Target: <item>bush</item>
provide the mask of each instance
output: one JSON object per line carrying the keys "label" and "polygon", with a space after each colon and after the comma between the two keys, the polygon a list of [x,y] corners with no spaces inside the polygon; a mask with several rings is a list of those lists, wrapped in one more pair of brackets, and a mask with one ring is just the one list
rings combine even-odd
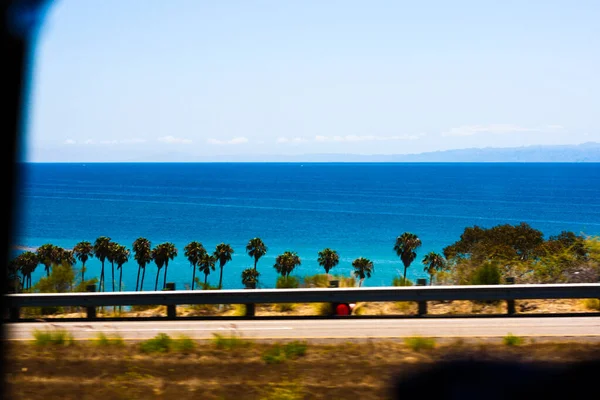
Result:
{"label": "bush", "polygon": [[416,336],[418,337],[411,337],[405,339],[405,343],[408,347],[414,351],[418,352],[422,350],[429,350],[435,348],[435,340],[432,338],[427,338]]}
{"label": "bush", "polygon": [[277,278],[276,284],[276,288],[280,289],[291,288],[298,288],[300,283],[298,278],[293,276],[290,276],[286,277],[282,276]]}
{"label": "bush", "polygon": [[292,311],[295,309],[296,305],[295,303],[279,303],[275,305],[277,311],[282,312]]}
{"label": "bush", "polygon": [[262,356],[263,361],[268,364],[275,364],[282,363],[286,358],[285,353],[282,352],[280,346],[276,344],[265,351]]}
{"label": "bush", "polygon": [[243,339],[233,334],[228,337],[219,334],[213,333],[213,342],[218,349],[233,350],[250,346],[251,342]]}
{"label": "bush", "polygon": [[184,335],[180,335],[177,339],[171,341],[171,349],[176,352],[189,353],[193,351],[196,347],[196,343],[190,338]]}
{"label": "bush", "polygon": [[306,342],[297,341],[293,341],[288,343],[283,346],[283,350],[285,354],[288,359],[292,359],[300,357],[306,355],[307,346]]}
{"label": "bush", "polygon": [[39,346],[55,345],[59,345],[68,346],[73,344],[74,342],[72,335],[67,331],[62,329],[58,329],[53,331],[45,330],[39,330],[35,329],[33,333],[35,344]]}
{"label": "bush", "polygon": [[317,275],[307,276],[303,277],[303,285],[306,287],[317,287],[324,288],[329,287],[329,278],[327,274],[315,274]]}
{"label": "bush", "polygon": [[118,347],[124,346],[124,342],[122,338],[120,336],[116,335],[111,337],[107,337],[103,332],[99,333],[94,341],[96,345],[104,347],[109,346],[120,346]]}
{"label": "bush", "polygon": [[313,303],[313,307],[315,311],[316,314],[322,316],[327,316],[332,315],[334,311],[331,303],[327,302],[325,303]]}
{"label": "bush", "polygon": [[413,282],[408,279],[407,277],[406,279],[403,277],[394,277],[392,281],[392,286],[413,286]]}
{"label": "bush", "polygon": [[470,284],[475,285],[496,285],[500,284],[501,274],[500,270],[496,263],[487,262],[475,270],[471,279]]}
{"label": "bush", "polygon": [[508,346],[517,346],[522,344],[523,342],[523,338],[516,336],[515,336],[510,333],[507,336],[503,337],[503,343]]}
{"label": "bush", "polygon": [[264,361],[268,364],[272,364],[281,363],[286,360],[293,359],[304,356],[306,353],[307,346],[306,342],[294,341],[283,345],[276,344],[271,347],[264,352],[262,357]]}
{"label": "bush", "polygon": [[165,353],[169,351],[171,346],[172,341],[171,337],[164,333],[160,333],[155,337],[140,343],[140,350],[144,353]]}
{"label": "bush", "polygon": [[588,299],[585,299],[584,302],[584,306],[588,309],[593,310],[600,311],[600,299],[592,298]]}

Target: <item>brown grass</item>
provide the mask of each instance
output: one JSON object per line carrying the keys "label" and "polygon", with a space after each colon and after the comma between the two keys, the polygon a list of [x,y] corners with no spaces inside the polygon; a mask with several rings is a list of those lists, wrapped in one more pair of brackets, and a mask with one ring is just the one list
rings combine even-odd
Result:
{"label": "brown grass", "polygon": [[596,343],[543,343],[509,347],[501,344],[493,344],[474,341],[457,341],[416,352],[401,341],[364,341],[359,343],[309,344],[306,356],[276,364],[267,364],[261,357],[273,344],[259,343],[233,351],[220,350],[210,343],[203,342],[188,354],[171,353],[146,355],[139,352],[137,344],[131,343],[119,348],[107,347],[100,348],[82,341],[70,347],[37,348],[29,343],[12,342],[6,345],[5,381],[10,399],[130,399],[145,398],[174,399],[268,399],[272,398],[325,399],[386,399],[391,382],[398,374],[412,370],[415,364],[425,365],[459,356],[490,360],[545,361],[557,363],[600,358],[600,345]]}

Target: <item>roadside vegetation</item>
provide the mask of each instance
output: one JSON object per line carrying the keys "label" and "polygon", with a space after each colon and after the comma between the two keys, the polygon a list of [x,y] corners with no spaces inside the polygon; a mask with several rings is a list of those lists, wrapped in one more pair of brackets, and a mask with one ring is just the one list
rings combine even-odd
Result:
{"label": "roadside vegetation", "polygon": [[368,340],[343,342],[301,341],[264,342],[247,340],[234,333],[199,341],[184,337],[171,337],[162,333],[146,341],[126,341],[118,345],[112,343],[113,336],[107,336],[99,347],[97,340],[69,342],[69,332],[44,331],[29,342],[6,342],[5,347],[5,383],[9,399],[75,398],[75,394],[85,393],[85,399],[122,399],[141,398],[212,399],[234,398],[253,399],[314,399],[345,398],[376,399],[387,398],[393,379],[420,367],[460,358],[486,360],[528,362],[534,361],[555,365],[570,365],[574,362],[600,359],[600,345],[599,341],[516,343],[513,334],[493,340],[481,339],[436,340],[422,337],[402,338],[395,340]]}
{"label": "roadside vegetation", "polygon": [[[136,290],[142,290],[147,270],[154,263],[156,273],[153,277],[155,290],[166,290],[169,262],[183,255],[190,263],[190,288],[197,290],[219,290],[222,286],[222,280],[235,249],[227,243],[219,243],[212,252],[197,241],[188,242],[181,255],[173,243],[165,242],[153,246],[148,239],[141,237],[133,242],[131,250],[106,236],[100,236],[93,242],[81,241],[69,250],[48,243],[41,246],[34,252],[25,251],[9,262],[8,275],[11,292],[36,293],[53,293],[115,290],[123,290],[123,274],[136,273]],[[525,223],[514,225],[500,225],[489,228],[467,227],[456,242],[442,249],[441,253],[429,252],[419,260],[428,285],[492,285],[505,284],[510,277],[515,283],[568,283],[597,282],[600,271],[600,239],[565,231],[545,239],[542,233]],[[317,259],[325,273],[302,277],[294,274],[303,261],[295,251],[287,251],[277,256],[273,268],[280,274],[275,285],[278,289],[344,287],[359,287],[377,271],[371,259],[360,257],[351,262],[352,272],[350,276],[335,274],[341,256],[334,249],[326,248],[318,252]],[[411,286],[416,283],[407,278],[407,272],[417,260],[417,251],[422,245],[421,239],[414,233],[404,232],[395,239],[390,248],[399,259],[399,274],[389,283],[394,286]],[[244,249],[251,265],[241,273],[241,283],[248,288],[259,287],[263,256],[268,253],[268,248],[261,238],[251,238]],[[324,305],[289,304],[257,305],[257,313],[271,312],[304,315],[311,309],[317,315],[327,315],[331,311]],[[415,314],[415,304],[408,302],[397,302],[393,308],[363,303],[357,305],[355,313],[364,315],[390,313]],[[198,305],[185,308],[192,310],[190,315],[245,315],[244,305]],[[459,301],[443,306],[430,301],[430,312],[435,313],[437,308],[447,313],[475,313],[494,308],[502,308],[501,304],[473,304],[469,307],[463,307]],[[83,312],[83,308],[67,307],[38,307],[22,309],[22,316],[27,318]],[[125,309],[110,307],[99,309],[100,316],[120,316],[133,314],[154,313],[161,307],[139,306]],[[571,306],[572,311],[600,310],[598,299],[587,299]],[[101,262],[100,277],[85,276],[87,262],[94,257]],[[533,302],[517,302],[519,313],[541,308]],[[33,284],[31,277],[36,268],[43,268],[46,275]],[[218,270],[218,284],[212,285],[209,279]],[[131,268],[133,262],[137,268]]]}

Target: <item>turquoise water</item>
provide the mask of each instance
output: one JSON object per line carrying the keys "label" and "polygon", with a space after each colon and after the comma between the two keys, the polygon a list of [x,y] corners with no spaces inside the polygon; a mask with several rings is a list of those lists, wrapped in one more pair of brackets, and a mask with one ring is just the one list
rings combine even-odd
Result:
{"label": "turquoise water", "polygon": [[[274,287],[276,275],[273,265],[276,256],[286,250],[297,251],[303,263],[294,273],[299,276],[323,272],[317,263],[317,252],[326,247],[336,248],[342,260],[332,273],[351,274],[351,261],[358,257],[367,257],[375,263],[375,274],[364,282],[366,286],[388,285],[403,267],[392,249],[396,236],[406,231],[418,234],[423,244],[408,274],[411,279],[426,277],[420,261],[426,252],[441,250],[457,240],[465,227],[475,225],[490,227],[498,224],[526,222],[550,236],[568,230],[589,235],[600,235],[600,164],[481,164],[459,163],[438,164],[350,163],[163,163],[95,164],[27,164],[23,166],[22,184],[18,192],[19,222],[13,241],[16,247],[36,247],[47,242],[70,249],[81,240],[93,241],[103,235],[129,247],[141,235],[156,244],[166,241],[174,242],[181,255],[169,264],[168,279],[182,289],[191,282],[191,268],[183,255],[183,247],[192,240],[200,241],[209,250],[222,241],[231,244],[235,252],[233,259],[224,269],[224,288],[240,288],[240,271],[252,265],[252,260],[245,252],[245,245],[250,238],[260,236],[270,249],[258,264],[262,287]],[[125,290],[134,288],[137,266],[133,260],[124,266]],[[147,269],[144,290],[153,290],[156,268],[152,263]],[[99,276],[100,262],[89,261],[87,276]],[[218,284],[218,269],[208,277],[211,284]],[[41,265],[33,276],[34,281],[44,274]]]}

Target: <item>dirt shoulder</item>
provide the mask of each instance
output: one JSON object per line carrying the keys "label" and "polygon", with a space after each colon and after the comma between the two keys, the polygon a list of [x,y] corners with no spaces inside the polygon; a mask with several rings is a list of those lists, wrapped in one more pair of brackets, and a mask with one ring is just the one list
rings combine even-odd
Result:
{"label": "dirt shoulder", "polygon": [[459,359],[564,365],[585,360],[600,360],[600,343],[569,342],[555,343],[528,343],[517,346],[485,342],[456,340],[445,344],[436,343],[434,348],[417,351],[403,341],[368,341],[360,343],[315,344],[309,343],[303,356],[274,363],[267,362],[265,357],[277,344],[253,343],[228,349],[220,349],[212,342],[198,342],[191,351],[145,354],[140,351],[140,343],[129,343],[119,346],[102,346],[86,342],[78,342],[68,347],[53,345],[42,347],[29,343],[6,343],[5,381],[10,399],[140,399],[144,398],[169,399],[372,399],[393,398],[390,391],[396,381],[419,368]]}

